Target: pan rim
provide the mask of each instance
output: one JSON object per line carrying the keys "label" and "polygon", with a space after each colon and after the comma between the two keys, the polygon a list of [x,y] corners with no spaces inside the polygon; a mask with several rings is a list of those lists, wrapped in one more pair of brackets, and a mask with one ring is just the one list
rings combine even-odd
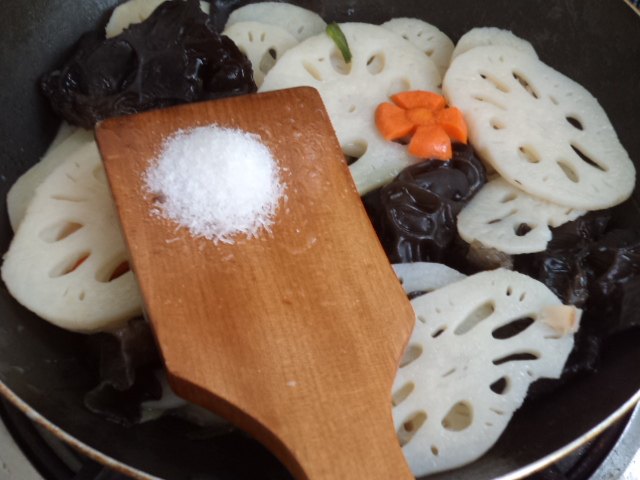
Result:
{"label": "pan rim", "polygon": [[17,395],[0,379],[0,394],[29,419],[36,424],[44,428],[57,438],[81,453],[105,466],[118,472],[140,480],[162,480],[162,478],[151,475],[111,457],[104,453],[99,451],[73,436],[55,424],[38,412],[26,402]]}
{"label": "pan rim", "polygon": [[[122,462],[90,446],[56,425],[34,409],[11,390],[4,382],[0,379],[0,394],[30,419],[79,452],[109,468],[140,480],[162,480],[162,477],[157,477]],[[635,394],[602,421],[565,446],[556,450],[537,460],[514,471],[498,477],[493,480],[521,480],[553,464],[585,444],[603,432],[635,407],[640,401],[640,388]]]}
{"label": "pan rim", "polygon": [[[155,480],[161,478],[149,474],[115,459],[108,455],[95,449],[64,430],[33,409],[30,405],[17,395],[0,379],[0,394],[21,411],[30,419],[50,432],[73,448],[104,465],[122,473],[137,478],[145,480]],[[637,392],[600,422],[571,442],[535,461],[497,478],[494,480],[519,480],[540,470],[562,458],[598,435],[631,410],[640,400],[640,389]],[[636,14],[640,16],[640,9],[630,0],[623,1]]]}

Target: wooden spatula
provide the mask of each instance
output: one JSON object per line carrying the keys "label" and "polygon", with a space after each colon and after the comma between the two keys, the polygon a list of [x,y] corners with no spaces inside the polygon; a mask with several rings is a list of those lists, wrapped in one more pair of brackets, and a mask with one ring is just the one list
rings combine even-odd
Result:
{"label": "wooden spatula", "polygon": [[[395,480],[412,478],[396,438],[391,415],[390,391],[399,360],[414,323],[414,313],[382,250],[358,196],[321,99],[314,89],[300,88],[188,105],[103,121],[95,131],[146,308],[162,352],[171,383],[177,394],[224,416],[265,444],[300,479],[340,479]],[[163,141],[178,130],[213,124],[257,133],[273,153],[281,169],[289,169],[284,178],[288,199],[279,207],[271,233],[252,239],[241,238],[233,244],[218,244],[191,236],[187,230],[150,214],[154,201],[144,193],[142,175],[159,152]]]}

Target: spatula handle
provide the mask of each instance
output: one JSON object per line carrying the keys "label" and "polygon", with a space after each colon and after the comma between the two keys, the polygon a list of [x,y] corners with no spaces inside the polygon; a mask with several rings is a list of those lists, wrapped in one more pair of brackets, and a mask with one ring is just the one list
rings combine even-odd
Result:
{"label": "spatula handle", "polygon": [[[291,432],[294,436],[287,445],[288,449],[281,458],[295,477],[300,480],[408,480],[414,478],[410,471],[398,442],[390,415],[390,405],[386,405],[386,411],[382,408],[375,411],[365,408],[359,411],[356,407],[357,415],[350,418],[341,418],[333,413],[334,409],[327,407],[327,417],[310,419],[296,431]],[[314,445],[320,446],[316,451]],[[335,407],[341,410],[345,407]]]}
{"label": "spatula handle", "polygon": [[[373,386],[365,381],[359,388],[325,391],[314,397],[304,395],[286,405],[280,405],[283,409],[264,411],[254,415],[232,403],[226,402],[207,388],[203,388],[175,376],[168,371],[171,388],[181,397],[188,398],[204,407],[216,412],[250,434],[268,448],[288,469],[297,480],[414,480],[403,453],[392,421],[390,394],[383,386]],[[265,391],[264,404],[268,404],[268,393]]]}
{"label": "spatula handle", "polygon": [[[206,387],[198,386],[175,376],[169,370],[168,377],[172,388],[177,394],[219,414],[250,434],[264,445],[284,464],[297,480],[407,480],[414,479],[402,452],[392,420],[390,393],[383,385],[373,385],[365,380],[359,385],[351,384],[353,388],[339,388],[334,384],[331,390],[322,390],[316,395],[303,394],[285,404],[278,402],[278,409],[256,409],[259,399],[249,403],[252,408],[242,408],[238,404],[225,401]],[[269,405],[269,392],[265,390],[261,405]],[[305,386],[290,384],[287,389],[305,388]]]}

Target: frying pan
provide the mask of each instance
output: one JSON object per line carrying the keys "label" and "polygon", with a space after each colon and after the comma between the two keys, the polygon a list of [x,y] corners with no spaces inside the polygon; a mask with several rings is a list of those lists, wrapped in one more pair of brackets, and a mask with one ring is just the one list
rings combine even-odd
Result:
{"label": "frying pan", "polygon": [[[169,418],[129,428],[98,418],[83,407],[83,396],[97,381],[96,365],[86,360],[86,338],[62,331],[37,318],[14,301],[3,286],[0,293],[0,392],[34,419],[52,430],[55,434],[99,460],[139,478],[154,476],[171,479],[204,478],[231,480],[290,478],[285,469],[262,447],[240,432],[233,431],[199,441],[189,425]],[[318,12],[326,20],[383,22],[392,17],[409,16],[424,18],[456,40],[467,30],[476,26],[493,26],[510,29],[532,43],[544,61],[579,82],[597,97],[612,121],[624,146],[640,170],[640,136],[638,130],[640,99],[640,20],[634,10],[621,0],[449,0],[445,2],[434,0],[306,0],[295,3]],[[59,123],[39,93],[36,82],[41,74],[59,65],[81,33],[106,21],[106,13],[118,0],[3,0],[0,16],[0,106],[0,199],[0,250],[6,251],[12,236],[4,202],[10,184],[43,154]],[[477,462],[456,471],[431,477],[438,479],[518,479],[558,459],[591,438],[633,406],[640,396],[640,332],[633,332],[608,341],[603,352],[602,365],[597,373],[576,379],[543,398],[525,404],[494,448]],[[615,210],[616,219],[631,226],[640,224],[640,194],[638,189],[631,200]],[[240,3],[216,0],[223,15]]]}

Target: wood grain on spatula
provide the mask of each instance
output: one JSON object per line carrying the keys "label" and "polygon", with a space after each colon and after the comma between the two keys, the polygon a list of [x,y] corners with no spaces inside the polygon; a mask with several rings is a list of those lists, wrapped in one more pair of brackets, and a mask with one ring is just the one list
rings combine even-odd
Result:
{"label": "wood grain on spatula", "polygon": [[[391,387],[398,363],[414,323],[414,313],[382,250],[361,203],[321,99],[314,89],[299,88],[176,107],[104,121],[95,130],[143,298],[166,364],[171,384],[179,395],[224,416],[266,444],[299,479],[412,479],[398,443],[391,418]],[[286,186],[286,199],[280,203],[271,232],[252,239],[241,237],[233,244],[218,244],[191,236],[187,230],[151,214],[154,199],[144,193],[143,173],[159,153],[162,142],[178,130],[213,124],[257,133],[274,154]]]}

